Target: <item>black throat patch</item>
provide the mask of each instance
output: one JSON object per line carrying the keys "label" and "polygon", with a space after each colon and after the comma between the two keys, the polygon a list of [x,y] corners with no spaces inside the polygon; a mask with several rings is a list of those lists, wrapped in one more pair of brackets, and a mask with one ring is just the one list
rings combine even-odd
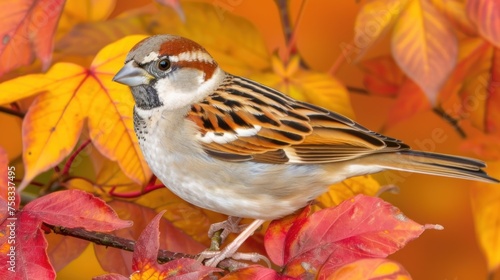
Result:
{"label": "black throat patch", "polygon": [[150,85],[141,85],[132,87],[130,87],[137,107],[144,110],[147,110],[159,107],[163,105],[160,101],[157,93],[155,89]]}

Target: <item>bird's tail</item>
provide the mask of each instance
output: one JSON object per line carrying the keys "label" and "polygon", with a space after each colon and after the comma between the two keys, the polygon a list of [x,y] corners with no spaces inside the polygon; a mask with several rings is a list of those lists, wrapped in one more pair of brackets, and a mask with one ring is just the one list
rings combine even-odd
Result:
{"label": "bird's tail", "polygon": [[411,172],[457,178],[493,183],[499,183],[500,181],[488,175],[483,169],[486,165],[482,161],[465,157],[418,151],[408,150],[395,153],[386,153],[377,154],[377,164],[387,169],[407,171]]}

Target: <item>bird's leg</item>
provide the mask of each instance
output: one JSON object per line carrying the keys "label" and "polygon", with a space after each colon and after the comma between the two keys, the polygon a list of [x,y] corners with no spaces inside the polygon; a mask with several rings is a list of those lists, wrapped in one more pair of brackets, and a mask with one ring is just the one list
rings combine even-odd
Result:
{"label": "bird's leg", "polygon": [[[222,244],[230,233],[240,233],[247,225],[239,225],[241,218],[232,216],[229,216],[227,220],[222,222],[212,224],[209,229],[208,235],[212,240],[212,244],[211,249],[220,250],[216,247],[217,243]],[[219,235],[215,234],[222,229],[222,231]]]}
{"label": "bird's leg", "polygon": [[201,261],[205,259],[210,258],[205,263],[206,266],[216,267],[219,262],[227,258],[232,257],[237,250],[243,243],[246,239],[252,235],[266,220],[255,220],[247,226],[238,236],[221,251],[206,251],[201,253],[198,259]]}

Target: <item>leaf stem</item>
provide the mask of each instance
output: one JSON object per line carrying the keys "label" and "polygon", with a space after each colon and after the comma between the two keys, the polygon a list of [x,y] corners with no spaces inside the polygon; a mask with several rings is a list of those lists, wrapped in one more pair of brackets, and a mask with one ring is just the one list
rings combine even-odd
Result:
{"label": "leaf stem", "polygon": [[140,196],[148,193],[158,189],[164,188],[164,184],[156,185],[154,184],[156,180],[156,176],[154,175],[153,175],[148,183],[142,190],[133,192],[125,193],[120,194],[115,192],[117,186],[113,186],[111,190],[108,193],[109,195],[120,198],[136,198]]}
{"label": "leaf stem", "polygon": [[68,174],[70,169],[73,162],[80,152],[88,146],[91,142],[90,138],[89,140],[88,138],[84,143],[80,145],[70,157],[64,166],[61,176],[64,176]]}

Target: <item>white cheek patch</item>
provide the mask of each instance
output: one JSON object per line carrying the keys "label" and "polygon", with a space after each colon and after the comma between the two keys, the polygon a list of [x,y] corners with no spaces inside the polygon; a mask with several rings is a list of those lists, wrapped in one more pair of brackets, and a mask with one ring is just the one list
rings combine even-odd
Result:
{"label": "white cheek patch", "polygon": [[236,129],[236,133],[226,132],[227,133],[222,133],[206,132],[205,134],[199,133],[196,134],[196,138],[200,141],[208,144],[214,142],[218,144],[226,144],[236,140],[240,137],[248,137],[256,135],[260,131],[261,127],[256,125],[255,127],[242,129],[240,128]]}
{"label": "white cheek patch", "polygon": [[146,56],[145,56],[141,62],[142,64],[146,64],[153,61],[159,57],[159,53],[153,51],[153,52],[150,53]]}

